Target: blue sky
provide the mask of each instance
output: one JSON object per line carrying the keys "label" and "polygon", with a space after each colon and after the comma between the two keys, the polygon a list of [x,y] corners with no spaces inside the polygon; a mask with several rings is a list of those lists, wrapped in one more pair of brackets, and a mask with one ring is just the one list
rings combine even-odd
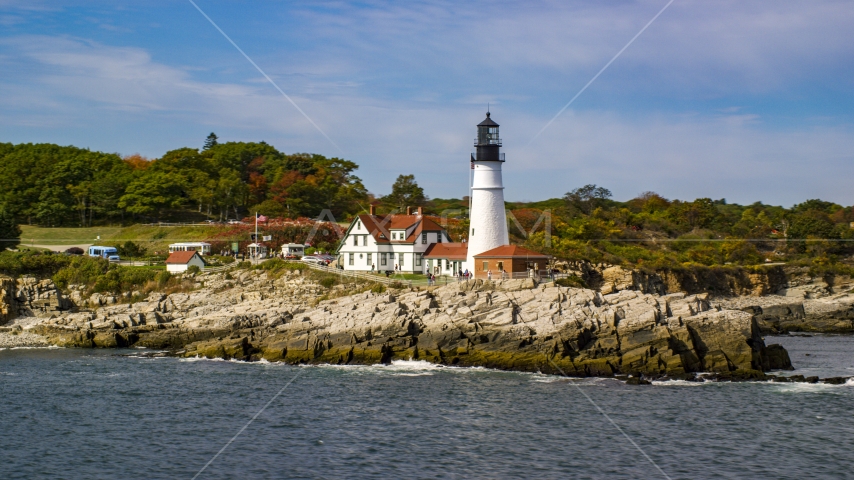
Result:
{"label": "blue sky", "polygon": [[398,173],[412,173],[432,198],[465,196],[475,127],[483,118],[488,102],[504,138],[506,199],[535,200],[558,196],[588,182],[611,188],[616,199],[626,200],[651,189],[669,198],[713,197],[741,203],[760,201],[787,206],[814,197],[854,205],[854,28],[854,10],[849,1],[677,0],[538,138],[530,140],[667,2],[662,0],[527,2],[235,2],[200,0],[195,1],[306,113],[341,149],[329,142],[232,47],[188,1],[0,1],[0,141],[70,144],[123,154],[140,153],[153,159],[182,146],[200,147],[208,132],[215,131],[222,141],[266,141],[285,152],[312,152],[354,160],[367,187],[376,194],[386,194]]}

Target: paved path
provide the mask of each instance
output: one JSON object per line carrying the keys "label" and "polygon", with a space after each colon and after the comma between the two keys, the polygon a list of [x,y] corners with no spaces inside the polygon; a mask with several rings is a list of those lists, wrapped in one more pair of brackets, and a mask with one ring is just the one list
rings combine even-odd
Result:
{"label": "paved path", "polygon": [[88,248],[94,244],[90,243],[86,244],[79,244],[57,245],[35,244],[26,243],[22,243],[18,245],[21,247],[40,248],[58,252],[63,252],[70,248],[75,247],[81,248],[84,252],[88,250]]}

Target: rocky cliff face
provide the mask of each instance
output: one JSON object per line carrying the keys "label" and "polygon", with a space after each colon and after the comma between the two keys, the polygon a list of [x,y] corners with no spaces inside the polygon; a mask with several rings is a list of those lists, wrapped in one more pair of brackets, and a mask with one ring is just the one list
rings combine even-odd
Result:
{"label": "rocky cliff face", "polygon": [[143,346],[172,349],[181,355],[306,363],[377,363],[399,358],[421,359],[442,364],[597,376],[630,373],[676,376],[698,371],[729,372],[791,367],[785,349],[765,346],[752,312],[712,308],[707,295],[656,295],[627,291],[606,295],[592,290],[535,285],[530,279],[494,283],[476,281],[433,288],[426,291],[404,291],[380,294],[367,293],[316,302],[326,290],[296,273],[274,280],[246,271],[233,281],[215,274],[196,278],[205,287],[190,294],[152,295],[145,302],[107,306],[90,311],[57,313],[34,328],[57,345],[91,347]]}
{"label": "rocky cliff face", "polygon": [[34,277],[23,277],[16,280],[8,277],[0,277],[0,325],[6,323],[19,316],[28,317],[48,317],[73,308],[73,303],[66,299],[51,280],[39,280]]}
{"label": "rocky cliff face", "polygon": [[0,276],[0,325],[7,323],[17,316],[17,308],[15,303],[16,289],[15,281],[12,278]]}
{"label": "rocky cliff face", "polygon": [[813,299],[801,299],[777,296],[761,297],[739,297],[720,300],[716,302],[721,308],[738,309],[751,314],[760,329],[764,333],[809,332],[836,333],[854,333],[854,293],[840,293]]}
{"label": "rocky cliff face", "polygon": [[591,287],[605,294],[626,290],[631,290],[662,295],[675,292],[701,293],[707,292],[722,296],[743,296],[788,295],[790,291],[806,291],[808,296],[810,290],[822,294],[851,290],[854,286],[854,280],[848,277],[832,278],[818,278],[810,276],[806,267],[764,266],[756,270],[703,267],[674,271],[648,272],[617,266],[580,261],[560,263],[559,268],[580,277]]}

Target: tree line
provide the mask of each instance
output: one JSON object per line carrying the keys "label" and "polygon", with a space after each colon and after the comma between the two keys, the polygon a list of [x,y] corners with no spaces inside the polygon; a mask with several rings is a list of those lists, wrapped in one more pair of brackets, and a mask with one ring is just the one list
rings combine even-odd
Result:
{"label": "tree line", "polygon": [[125,223],[166,220],[239,219],[255,211],[274,217],[296,218],[316,215],[327,208],[337,217],[345,217],[364,208],[369,197],[361,180],[353,172],[359,167],[352,161],[313,154],[284,154],[265,142],[229,142],[220,144],[210,138],[203,149],[181,148],[167,152],[161,158],[150,160],[138,155],[125,156],[51,144],[20,144],[0,143],[0,179],[5,187],[0,191],[0,209],[13,217],[18,223],[48,226],[87,226],[108,222]]}
{"label": "tree line", "polygon": [[[587,185],[568,192],[563,198],[528,204],[509,205],[514,218],[523,229],[514,228],[514,221],[510,223],[510,232],[515,241],[563,259],[593,261],[655,269],[683,267],[687,265],[754,265],[780,261],[799,262],[818,269],[850,262],[854,253],[854,208],[816,199],[811,199],[787,208],[757,202],[750,205],[731,204],[724,199],[699,198],[692,201],[670,200],[654,192],[645,192],[626,202],[614,201],[608,189],[594,185]],[[550,213],[550,234],[546,234],[541,219],[547,209]]]}

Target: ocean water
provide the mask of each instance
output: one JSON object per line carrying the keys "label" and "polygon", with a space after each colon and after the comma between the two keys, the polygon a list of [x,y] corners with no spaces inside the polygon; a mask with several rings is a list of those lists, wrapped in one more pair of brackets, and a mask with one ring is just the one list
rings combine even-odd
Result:
{"label": "ocean water", "polygon": [[[197,479],[286,478],[313,479],[344,478],[665,478],[846,478],[854,475],[854,383],[837,386],[819,384],[658,382],[651,386],[629,386],[612,379],[571,380],[545,375],[440,367],[421,362],[398,362],[389,366],[308,366],[147,357],[142,350],[17,349],[0,351],[0,478],[191,479],[208,463]],[[854,375],[854,336],[768,337],[768,343],[782,343],[789,351],[799,374],[823,376]]]}

